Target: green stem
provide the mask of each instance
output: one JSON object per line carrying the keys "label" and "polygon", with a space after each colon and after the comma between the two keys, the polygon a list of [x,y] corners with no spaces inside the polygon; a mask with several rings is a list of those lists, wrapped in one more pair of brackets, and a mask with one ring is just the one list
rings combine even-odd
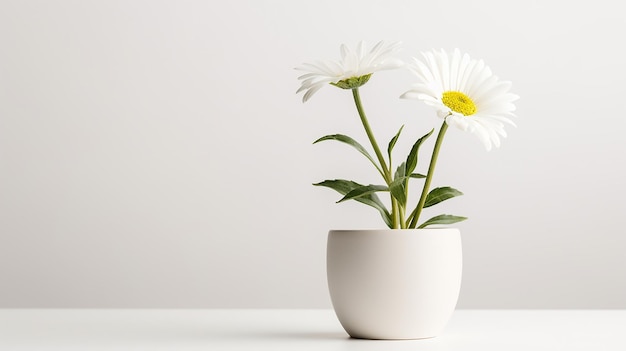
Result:
{"label": "green stem", "polygon": [[392,225],[393,229],[398,229],[399,225],[399,221],[400,219],[398,214],[399,212],[399,207],[397,201],[393,196],[394,195],[389,195],[391,196],[392,212],[391,214],[392,218]]}
{"label": "green stem", "polygon": [[440,130],[433,150],[427,175],[425,179],[424,185],[420,199],[415,209],[408,218],[412,218],[410,223],[409,228],[415,228],[419,219],[422,210],[427,196],[429,191],[430,186],[433,175],[437,161],[438,156],[445,133],[448,127],[445,119]]}
{"label": "green stem", "polygon": [[[400,209],[400,220],[401,228],[403,229],[407,229],[411,218],[412,213],[408,218],[405,219],[406,215],[406,203],[405,206]],[[409,180],[408,177],[405,183],[405,193],[408,199],[409,187]]]}
{"label": "green stem", "polygon": [[[387,164],[379,147],[374,136],[364,111],[362,105],[358,88],[354,88],[352,91],[356,107],[360,118],[369,140],[374,150],[383,171],[382,175],[387,185],[390,185],[393,180],[391,174],[390,168],[387,167]],[[398,204],[391,194],[392,211],[391,215],[392,219],[393,228],[398,228]]]}
{"label": "green stem", "polygon": [[385,174],[385,181],[390,181],[389,176],[390,174],[387,167],[386,162],[375,139],[368,121],[363,109],[360,97],[358,88],[352,89],[354,99],[360,118],[365,130],[367,135]]}
{"label": "green stem", "polygon": [[[392,211],[393,219],[392,221],[394,230],[399,228],[405,229],[405,224],[403,208],[390,192],[390,198],[392,206]],[[393,155],[389,154],[389,167],[388,171],[389,177],[388,185],[390,185],[393,180],[392,176],[393,172],[392,167],[392,156]]]}

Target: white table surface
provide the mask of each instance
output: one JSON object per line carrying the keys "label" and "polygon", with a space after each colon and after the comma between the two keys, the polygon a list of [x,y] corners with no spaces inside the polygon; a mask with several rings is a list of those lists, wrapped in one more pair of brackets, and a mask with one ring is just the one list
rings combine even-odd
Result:
{"label": "white table surface", "polygon": [[212,351],[225,350],[288,350],[292,351],[323,350],[375,350],[379,351],[418,350],[510,351],[515,350],[587,351],[626,350],[626,310],[456,310],[443,335],[430,339],[402,341],[353,340],[343,331],[332,310],[217,310],[119,309],[113,310],[81,309],[0,309],[0,351],[36,350],[175,350],[179,351],[194,350]]}

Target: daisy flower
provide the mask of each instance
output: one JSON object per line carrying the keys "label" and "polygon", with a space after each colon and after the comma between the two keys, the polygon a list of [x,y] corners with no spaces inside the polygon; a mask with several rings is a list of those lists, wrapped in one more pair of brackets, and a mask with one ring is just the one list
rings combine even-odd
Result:
{"label": "daisy flower", "polygon": [[489,67],[481,60],[471,59],[468,54],[463,54],[457,48],[450,56],[444,51],[431,51],[422,53],[423,61],[416,58],[409,68],[421,81],[413,85],[411,90],[404,93],[401,98],[417,99],[437,109],[438,116],[445,119],[447,125],[453,125],[462,130],[475,134],[488,150],[494,145],[500,147],[500,137],[506,137],[505,124],[516,125],[509,119],[514,116],[515,105],[512,103],[520,97],[509,92],[512,83],[506,81],[500,81],[498,77],[493,75]]}
{"label": "daisy flower", "polygon": [[365,42],[359,42],[354,51],[342,44],[340,48],[341,59],[339,61],[327,60],[321,60],[314,63],[306,63],[295,69],[307,72],[309,72],[298,77],[302,84],[296,93],[306,91],[303,97],[303,102],[305,102],[322,87],[330,84],[345,89],[354,89],[366,83],[374,72],[384,70],[397,68],[402,66],[403,62],[393,56],[400,50],[401,42],[387,42],[381,41],[376,44],[371,50],[367,51]]}

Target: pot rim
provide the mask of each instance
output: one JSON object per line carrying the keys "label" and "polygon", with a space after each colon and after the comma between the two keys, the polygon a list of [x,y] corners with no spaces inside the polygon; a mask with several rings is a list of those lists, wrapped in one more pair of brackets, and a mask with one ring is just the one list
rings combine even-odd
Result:
{"label": "pot rim", "polygon": [[455,230],[460,231],[460,229],[456,227],[432,227],[430,228],[421,228],[399,229],[393,229],[389,228],[375,229],[370,228],[362,229],[330,229],[329,232],[404,232],[427,231],[438,231]]}

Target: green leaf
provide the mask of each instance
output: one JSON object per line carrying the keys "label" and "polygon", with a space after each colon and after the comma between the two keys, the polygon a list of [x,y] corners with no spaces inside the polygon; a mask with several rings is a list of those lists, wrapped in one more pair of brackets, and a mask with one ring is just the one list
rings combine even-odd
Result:
{"label": "green leaf", "polygon": [[389,188],[387,186],[379,185],[373,185],[364,185],[353,189],[349,192],[341,199],[336,203],[339,203],[347,200],[359,198],[359,197],[369,195],[376,192],[385,191],[389,191]]}
{"label": "green leaf", "polygon": [[406,163],[406,170],[405,174],[411,174],[415,169],[417,165],[418,159],[418,152],[419,148],[424,141],[433,133],[434,129],[431,130],[431,131],[416,141],[411,150],[407,158]]}
{"label": "green leaf", "polygon": [[[375,193],[372,193],[367,195],[355,198],[354,200],[377,209],[380,213],[383,220],[389,228],[392,228],[392,223],[390,213]],[[330,188],[336,191],[342,195],[346,195],[351,191],[355,189],[364,186],[360,184],[352,181],[340,179],[333,180],[326,180],[322,182],[314,184],[316,186],[322,186]]]}
{"label": "green leaf", "polygon": [[453,188],[449,187],[440,187],[432,190],[427,196],[423,207],[426,208],[434,205],[451,198],[458,196],[463,195],[463,193]]}
{"label": "green leaf", "polygon": [[378,166],[375,161],[365,148],[362,145],[352,138],[348,136],[340,134],[334,134],[332,135],[327,135],[316,140],[313,144],[323,141],[328,140],[334,140],[342,142],[352,146],[371,161],[374,166],[380,171]]}
{"label": "green leaf", "polygon": [[442,214],[444,215],[439,215],[432,218],[431,218],[423,223],[419,226],[418,225],[418,229],[424,228],[427,226],[437,224],[451,224],[459,222],[467,219],[467,217],[456,216],[452,215]]}
{"label": "green leaf", "polygon": [[412,178],[421,179],[426,178],[426,175],[421,174],[417,173],[413,173],[409,176]]}
{"label": "green leaf", "polygon": [[389,143],[388,148],[388,153],[390,160],[391,158],[392,151],[404,127],[404,125],[402,125],[397,133],[391,140]]}
{"label": "green leaf", "polygon": [[397,179],[402,178],[406,178],[406,165],[404,161],[403,163],[398,166],[394,175],[394,180]]}
{"label": "green leaf", "polygon": [[402,207],[406,206],[407,199],[406,192],[406,181],[408,178],[405,174],[405,163],[402,163],[397,169],[395,173],[393,182],[389,185],[389,190],[394,198],[397,200]]}

